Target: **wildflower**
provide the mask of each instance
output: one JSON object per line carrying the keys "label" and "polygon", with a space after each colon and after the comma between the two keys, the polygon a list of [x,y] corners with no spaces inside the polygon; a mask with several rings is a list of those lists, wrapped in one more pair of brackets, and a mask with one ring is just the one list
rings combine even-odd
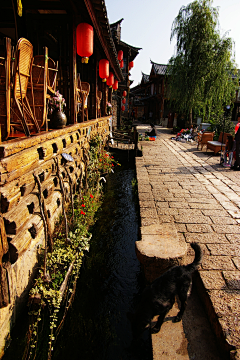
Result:
{"label": "wildflower", "polygon": [[90,194],[90,198],[93,198],[93,196],[94,195]]}
{"label": "wildflower", "polygon": [[85,215],[85,212],[81,210],[81,215]]}
{"label": "wildflower", "polygon": [[114,166],[113,162],[111,165],[112,166]]}
{"label": "wildflower", "polygon": [[85,207],[85,204],[80,205],[83,207]]}

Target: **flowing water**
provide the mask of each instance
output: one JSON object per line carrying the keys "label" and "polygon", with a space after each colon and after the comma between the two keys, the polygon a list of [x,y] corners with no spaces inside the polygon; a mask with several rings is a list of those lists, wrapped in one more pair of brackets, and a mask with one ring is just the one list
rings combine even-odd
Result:
{"label": "flowing water", "polygon": [[139,262],[135,253],[135,243],[138,239],[138,217],[137,210],[134,200],[132,181],[135,176],[134,168],[121,166],[117,172],[109,176],[105,188],[104,202],[98,215],[98,219],[92,231],[93,235],[90,252],[86,257],[78,284],[73,307],[69,313],[63,329],[59,336],[53,356],[53,360],[64,359],[76,360],[81,359],[88,360],[92,359],[107,360],[148,360],[152,359],[151,343],[150,336],[147,334],[139,352],[128,349],[131,343],[131,329],[126,313],[134,309],[135,304],[144,285],[144,281]]}

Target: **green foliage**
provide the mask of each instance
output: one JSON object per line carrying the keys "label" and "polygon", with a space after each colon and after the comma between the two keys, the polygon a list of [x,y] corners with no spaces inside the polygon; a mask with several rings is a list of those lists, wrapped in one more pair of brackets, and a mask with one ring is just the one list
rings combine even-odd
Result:
{"label": "green foliage", "polygon": [[[88,230],[95,220],[95,215],[101,204],[102,199],[100,180],[102,175],[113,171],[114,164],[120,165],[113,158],[110,153],[104,150],[101,138],[97,135],[91,139],[90,144],[88,167],[87,174],[88,191],[83,194],[75,194],[74,205],[74,217],[75,221],[71,225],[68,235],[68,243],[66,243],[66,238],[64,226],[65,224],[61,216],[59,223],[55,225],[57,230],[54,235],[54,247],[52,253],[48,253],[46,266],[47,270],[47,280],[44,276],[43,268],[44,266],[44,248],[40,252],[40,269],[38,275],[30,292],[29,301],[29,314],[31,318],[31,324],[27,336],[27,345],[25,350],[24,359],[34,359],[38,351],[42,352],[42,345],[38,345],[38,336],[40,324],[43,326],[43,316],[44,310],[47,306],[49,318],[49,327],[44,336],[49,336],[46,354],[50,360],[54,344],[57,336],[62,326],[67,312],[73,300],[77,282],[85,252],[89,251],[91,235]],[[68,214],[68,223],[72,216],[70,208]],[[60,313],[63,319],[60,322]]]}
{"label": "green foliage", "polygon": [[225,35],[221,38],[218,28],[218,9],[211,7],[212,0],[196,0],[186,6],[182,6],[172,25],[171,40],[176,36],[177,41],[176,48],[176,55],[171,57],[169,61],[168,79],[169,87],[169,96],[177,111],[183,114],[191,115],[193,111],[204,117],[208,118],[210,112],[214,112],[216,116],[221,114],[224,105],[231,104],[234,98],[236,86],[236,81],[231,78],[236,72],[236,64],[231,60],[232,52],[232,40]]}
{"label": "green foliage", "polygon": [[223,132],[232,134],[234,137],[235,132],[234,131],[235,126],[234,124],[231,120],[231,115],[229,116],[224,119],[224,115],[220,115],[222,116],[212,116],[212,117],[209,121],[209,122],[211,125],[210,130],[215,132],[214,139],[217,140],[218,140],[220,134],[223,130],[223,126],[225,131]]}

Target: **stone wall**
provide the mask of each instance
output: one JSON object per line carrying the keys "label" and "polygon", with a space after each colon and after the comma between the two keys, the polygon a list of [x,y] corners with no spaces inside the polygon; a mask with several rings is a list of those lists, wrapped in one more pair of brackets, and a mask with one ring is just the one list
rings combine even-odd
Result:
{"label": "stone wall", "polygon": [[[0,359],[3,353],[6,340],[21,308],[21,304],[26,304],[28,293],[38,262],[38,255],[40,247],[44,245],[44,225],[40,214],[39,189],[36,182],[36,176],[40,181],[47,214],[48,231],[53,232],[55,223],[62,211],[62,194],[60,190],[59,173],[57,173],[57,161],[60,169],[60,175],[64,185],[67,200],[70,201],[70,180],[71,178],[74,193],[80,185],[85,169],[85,161],[89,147],[90,135],[98,133],[106,143],[109,133],[109,117],[99,119],[73,125],[60,130],[56,130],[23,140],[13,140],[0,144],[0,180],[1,210],[0,229],[1,233],[0,244],[0,350]],[[66,162],[63,157],[63,153],[71,155],[74,161]]]}

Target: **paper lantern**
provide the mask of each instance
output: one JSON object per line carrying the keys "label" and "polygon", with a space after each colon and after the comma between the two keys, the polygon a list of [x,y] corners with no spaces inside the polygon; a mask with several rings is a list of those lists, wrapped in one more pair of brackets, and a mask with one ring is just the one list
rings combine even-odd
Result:
{"label": "paper lantern", "polygon": [[109,87],[113,87],[112,86],[114,83],[114,76],[112,72],[111,73],[110,71],[109,76],[107,79],[107,84]]}
{"label": "paper lantern", "polygon": [[123,93],[123,97],[126,97],[127,95],[127,93],[124,89]]}
{"label": "paper lantern", "polygon": [[123,105],[124,104],[126,103],[126,99],[124,97],[122,100]]}
{"label": "paper lantern", "polygon": [[118,53],[118,59],[119,61],[123,60],[123,52],[121,49]]}
{"label": "paper lantern", "polygon": [[113,85],[113,89],[116,90],[118,89],[118,80],[115,80]]}
{"label": "paper lantern", "polygon": [[107,82],[106,81],[109,76],[109,61],[105,59],[101,59],[99,62],[99,75],[103,82]]}
{"label": "paper lantern", "polygon": [[120,62],[120,68],[122,69],[124,66],[124,61],[122,59]]}
{"label": "paper lantern", "polygon": [[132,60],[129,64],[129,70],[133,68],[134,64],[134,62]]}
{"label": "paper lantern", "polygon": [[79,23],[77,27],[76,32],[77,50],[77,54],[82,57],[82,62],[84,63],[88,63],[89,58],[93,53],[93,27],[90,25],[86,23]]}
{"label": "paper lantern", "polygon": [[125,111],[125,106],[123,104],[121,107],[122,112],[123,111]]}

